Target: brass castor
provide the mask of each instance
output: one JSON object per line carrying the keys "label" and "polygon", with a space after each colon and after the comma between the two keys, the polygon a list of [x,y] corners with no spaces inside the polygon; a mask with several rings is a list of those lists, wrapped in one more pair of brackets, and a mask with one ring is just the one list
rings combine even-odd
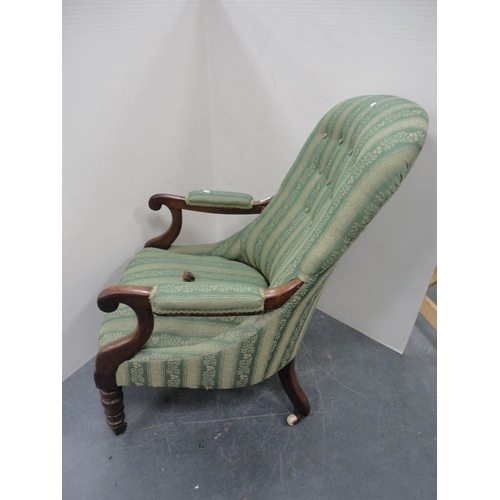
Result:
{"label": "brass castor", "polygon": [[298,423],[300,419],[299,419],[297,415],[292,413],[287,417],[287,421],[288,425],[292,426]]}

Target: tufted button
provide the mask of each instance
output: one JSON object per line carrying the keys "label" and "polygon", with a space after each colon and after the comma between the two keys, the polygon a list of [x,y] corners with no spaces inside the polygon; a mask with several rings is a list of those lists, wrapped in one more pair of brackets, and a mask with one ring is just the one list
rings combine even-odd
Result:
{"label": "tufted button", "polygon": [[339,145],[342,145],[344,141],[344,140],[342,137],[339,141]]}
{"label": "tufted button", "polygon": [[325,139],[327,137],[327,133],[325,132],[323,135],[323,139]]}
{"label": "tufted button", "polygon": [[305,212],[306,213],[308,213],[310,209],[308,208],[310,207],[306,207]]}

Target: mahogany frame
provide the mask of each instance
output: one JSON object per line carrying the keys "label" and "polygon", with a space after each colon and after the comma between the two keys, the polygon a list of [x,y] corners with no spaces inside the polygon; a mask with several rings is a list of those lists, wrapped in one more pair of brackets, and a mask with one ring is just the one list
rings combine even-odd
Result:
{"label": "mahogany frame", "polygon": [[[105,345],[97,352],[94,376],[96,387],[99,389],[107,423],[116,435],[125,433],[126,427],[122,388],[117,385],[116,372],[122,363],[134,357],[150,338],[154,327],[154,316],[149,299],[153,287],[132,285],[119,285],[109,287],[102,291],[98,298],[98,307],[105,312],[114,312],[121,303],[132,308],[137,318],[137,326],[130,334]],[[148,241],[144,246],[168,249],[178,236],[182,227],[182,210],[222,214],[257,214],[262,212],[272,198],[256,201],[250,209],[187,206],[184,197],[166,194],[157,194],[150,198],[149,205],[152,210],[159,210],[163,204],[168,207],[172,214],[172,222],[167,231],[161,235]],[[297,379],[295,372],[295,361],[294,359],[278,372],[283,387],[294,407],[294,412],[299,420],[309,414],[310,408],[308,400]],[[265,289],[264,311],[253,314],[262,314],[267,311],[279,308],[285,304],[304,283],[297,277],[284,284]],[[170,314],[167,316],[214,316],[208,313]],[[231,313],[227,315],[248,315],[248,313]]]}

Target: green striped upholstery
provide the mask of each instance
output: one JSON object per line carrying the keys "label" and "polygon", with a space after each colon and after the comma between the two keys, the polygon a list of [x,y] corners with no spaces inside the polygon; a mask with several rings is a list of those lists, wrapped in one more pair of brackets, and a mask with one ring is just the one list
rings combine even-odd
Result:
{"label": "green striped upholstery", "polygon": [[253,204],[253,198],[251,195],[242,193],[222,191],[198,190],[196,191],[192,191],[186,196],[185,200],[187,205],[194,206],[218,207],[225,208],[231,208],[250,209]]}
{"label": "green striped upholstery", "polygon": [[151,292],[149,298],[153,313],[159,315],[179,314],[183,313],[192,314],[230,314],[263,312],[265,295],[264,289],[257,286],[239,283],[225,282],[197,283],[185,282],[187,283],[168,283],[155,286]]}
{"label": "green striped upholstery", "polygon": [[[337,261],[395,191],[415,161],[424,143],[427,129],[427,115],[421,107],[407,100],[391,96],[364,96],[345,101],[332,109],[323,117],[306,142],[278,191],[262,214],[241,231],[223,241],[207,245],[173,246],[170,250],[146,249],[139,252],[127,269],[122,280],[124,284],[157,285],[182,282],[182,271],[192,271],[198,282],[212,283],[224,281],[265,287],[280,285],[298,276],[305,283],[282,308],[257,316],[205,318],[156,317],[152,337],[135,357],[121,365],[116,376],[119,385],[140,385],[203,388],[231,388],[257,383],[277,372],[295,356],[319,296]],[[120,306],[117,311],[106,316],[100,338],[100,345],[127,334],[135,327],[135,315],[128,307]]]}
{"label": "green striped upholstery", "polygon": [[183,283],[182,274],[186,270],[193,273],[197,283],[215,282],[222,281],[254,285],[264,288],[268,288],[268,282],[257,270],[243,263],[233,261],[217,256],[204,256],[202,260],[198,255],[186,255],[154,248],[145,248],[139,252],[130,263],[124,273],[120,283],[128,285],[139,284],[146,286],[154,286],[166,283]]}

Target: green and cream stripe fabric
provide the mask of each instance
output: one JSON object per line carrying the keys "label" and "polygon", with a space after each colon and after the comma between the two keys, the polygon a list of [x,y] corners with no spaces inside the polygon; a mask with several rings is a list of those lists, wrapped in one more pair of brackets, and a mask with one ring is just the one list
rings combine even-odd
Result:
{"label": "green and cream stripe fabric", "polygon": [[125,271],[120,282],[122,284],[141,284],[145,286],[154,286],[167,283],[183,283],[182,275],[185,270],[194,273],[196,283],[228,282],[254,285],[263,288],[268,288],[268,282],[257,270],[243,263],[216,256],[206,256],[202,259],[196,255],[186,255],[154,248],[146,248],[138,252]]}
{"label": "green and cream stripe fabric", "polygon": [[422,108],[404,99],[382,96],[370,96],[349,100],[337,106],[323,117],[307,141],[277,194],[262,215],[246,228],[241,235],[242,261],[261,271],[273,286],[283,283],[296,276],[306,281],[325,271],[335,263],[397,188],[417,156],[425,139],[427,127],[427,115]]}
{"label": "green and cream stripe fabric", "polygon": [[[234,316],[209,318],[156,316],[153,335],[146,345],[133,359],[122,364],[117,373],[117,384],[122,385],[138,385],[201,388],[234,388],[257,383],[272,375],[290,361],[295,355],[324,284],[322,280],[311,287],[305,285],[280,309],[256,316]],[[135,314],[128,308],[121,306],[112,314],[114,323],[121,319],[121,336],[128,334],[136,325]]]}
{"label": "green and cream stripe fabric", "polygon": [[[226,282],[241,283],[263,288],[281,285],[296,276],[306,282],[282,308],[256,316],[236,316],[205,318],[156,317],[153,335],[141,352],[120,366],[117,376],[119,384],[203,388],[228,388],[257,383],[274,374],[295,356],[318,299],[328,277],[341,256],[396,190],[417,158],[426,137],[427,115],[421,107],[407,100],[390,96],[365,96],[344,101],[326,114],[311,134],[278,191],[262,214],[245,228],[228,239],[209,245],[174,246],[168,251],[149,249],[139,252],[125,272],[122,283],[154,286],[166,283],[180,283],[183,270],[189,270],[202,282]],[[100,345],[130,333],[135,326],[135,315],[128,307],[120,306],[117,311],[106,316],[100,338]]]}
{"label": "green and cream stripe fabric", "polygon": [[202,283],[185,282],[181,283],[171,283],[156,285],[151,292],[149,299],[154,313],[160,315],[179,314],[183,313],[190,314],[225,314],[256,313],[264,311],[264,302],[265,296],[264,289],[257,286],[231,282],[218,282]]}
{"label": "green and cream stripe fabric", "polygon": [[388,96],[365,96],[343,102],[324,116],[304,145],[295,163],[266,209],[257,219],[240,232],[217,244],[182,248],[172,247],[172,251],[216,255],[230,259],[242,261],[259,270],[274,287],[296,276],[306,280],[330,268],[340,257],[397,188],[415,161],[426,137],[427,115],[421,107],[404,99]]}
{"label": "green and cream stripe fabric", "polygon": [[229,208],[250,209],[253,205],[253,198],[251,195],[243,193],[222,191],[197,190],[189,192],[185,200],[187,205],[194,206],[216,207],[223,208]]}

